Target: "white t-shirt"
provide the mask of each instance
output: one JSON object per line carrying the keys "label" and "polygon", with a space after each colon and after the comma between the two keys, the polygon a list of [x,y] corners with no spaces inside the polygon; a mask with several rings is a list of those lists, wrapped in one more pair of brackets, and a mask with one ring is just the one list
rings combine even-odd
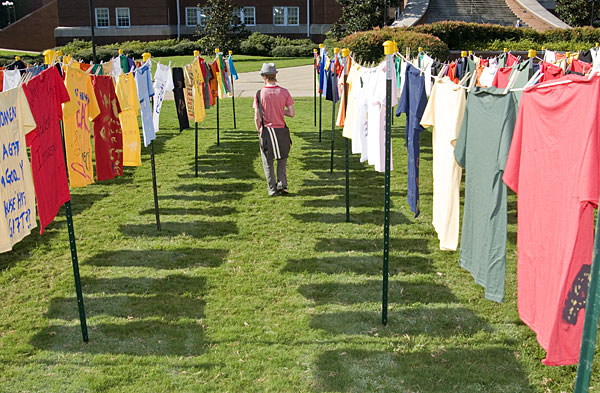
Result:
{"label": "white t-shirt", "polygon": [[368,131],[367,114],[369,107],[370,94],[372,93],[375,69],[371,68],[360,68],[358,80],[354,82],[353,90],[356,89],[357,98],[355,103],[356,107],[352,137],[352,154],[361,154],[360,162],[364,162],[368,160],[367,151],[367,137]]}
{"label": "white t-shirt", "polygon": [[360,90],[360,67],[353,62],[351,66],[347,77],[348,91],[348,98],[346,112],[346,117],[344,123],[343,136],[351,139],[353,136],[353,132],[356,122],[355,122],[358,93]]}
{"label": "white t-shirt", "polygon": [[491,87],[496,73],[498,69],[497,67],[485,67],[482,72],[479,78],[479,82],[482,87]]}
{"label": "white t-shirt", "polygon": [[25,141],[25,135],[37,127],[22,87],[0,93],[0,156],[0,198],[2,202],[4,214],[0,214],[0,252],[10,251],[15,244],[31,233],[31,229],[36,228],[36,212],[34,188],[32,174]]}
{"label": "white t-shirt", "polygon": [[18,70],[4,70],[3,89],[3,91],[9,90],[17,87],[19,84],[21,77],[20,71]]}
{"label": "white t-shirt", "polygon": [[459,219],[460,201],[459,197],[462,169],[456,161],[454,154],[454,147],[459,134],[465,110],[466,100],[465,93],[462,88],[451,81],[448,77],[443,77],[436,82],[420,123],[424,127],[433,126],[433,218],[432,222],[440,241],[440,249],[455,251],[458,245],[459,231]]}
{"label": "white t-shirt", "polygon": [[153,103],[153,121],[155,132],[158,133],[159,129],[159,118],[166,91],[174,89],[174,86],[170,66],[158,63],[156,68],[153,87],[155,92]]}
{"label": "white t-shirt", "polygon": [[[369,96],[368,117],[367,121],[368,125],[367,143],[368,147],[367,155],[369,164],[374,166],[374,169],[379,172],[385,172],[385,143],[386,123],[385,119],[386,109],[386,65],[385,62],[376,67],[371,83],[373,88]],[[392,88],[391,106],[392,108],[398,104],[397,90]],[[396,73],[394,68],[392,74],[392,87],[396,87]],[[393,160],[390,161],[390,170],[393,170]]]}

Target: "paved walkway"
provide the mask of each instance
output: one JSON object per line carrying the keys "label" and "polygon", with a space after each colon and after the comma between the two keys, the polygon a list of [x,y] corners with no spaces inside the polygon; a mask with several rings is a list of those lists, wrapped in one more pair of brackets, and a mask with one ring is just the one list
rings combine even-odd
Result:
{"label": "paved walkway", "polygon": [[[313,96],[313,65],[302,66],[283,68],[279,70],[277,79],[279,84],[289,90],[293,97],[302,97]],[[258,89],[264,85],[259,71],[238,74],[239,79],[234,81],[234,91],[236,97],[253,97]],[[165,99],[169,100],[173,100],[173,93],[169,91],[166,94]]]}

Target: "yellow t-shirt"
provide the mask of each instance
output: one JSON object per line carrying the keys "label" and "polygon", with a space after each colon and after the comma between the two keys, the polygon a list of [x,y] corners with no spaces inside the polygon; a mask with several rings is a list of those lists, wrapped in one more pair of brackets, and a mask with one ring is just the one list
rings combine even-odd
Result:
{"label": "yellow t-shirt", "polygon": [[63,105],[63,115],[65,142],[69,177],[71,187],[83,187],[94,182],[94,173],[92,164],[91,129],[90,123],[100,112],[91,81],[91,75],[72,67],[67,67],[65,79],[65,84],[71,100]]}
{"label": "yellow t-shirt", "polygon": [[23,91],[20,87],[0,93],[0,197],[2,201],[4,215],[0,213],[0,252],[10,251],[13,245],[30,234],[31,230],[37,226],[34,188],[32,174],[25,141],[25,135],[37,127]]}
{"label": "yellow t-shirt", "polygon": [[184,79],[185,83],[184,94],[185,99],[188,118],[191,121],[196,121],[195,113],[194,96],[194,74],[192,70],[192,66],[189,64],[184,67]]}
{"label": "yellow t-shirt", "polygon": [[137,117],[141,106],[138,97],[133,73],[129,73],[119,75],[116,87],[117,95],[122,111],[119,115],[122,130],[123,146],[123,166],[141,166],[141,140]]}
{"label": "yellow t-shirt", "polygon": [[203,77],[198,60],[194,59],[192,63],[192,70],[194,81],[194,107],[195,121],[200,122],[204,120],[205,116],[204,96],[203,91],[202,84],[204,80]]}

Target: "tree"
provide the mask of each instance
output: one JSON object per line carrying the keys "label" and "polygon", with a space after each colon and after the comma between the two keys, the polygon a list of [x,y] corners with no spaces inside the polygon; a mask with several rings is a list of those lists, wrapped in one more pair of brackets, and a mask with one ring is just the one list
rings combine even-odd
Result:
{"label": "tree", "polygon": [[[336,0],[342,7],[342,17],[332,26],[331,33],[338,38],[340,38],[345,35],[360,31],[369,30],[377,26],[381,27],[384,23],[383,16],[383,11],[386,5],[390,7],[398,6],[400,1],[396,0]],[[387,19],[386,23],[391,22]]]}
{"label": "tree", "polygon": [[[571,26],[589,26],[592,22],[596,25],[596,20],[600,14],[600,0],[558,0],[555,11],[559,18]],[[593,18],[592,15],[592,9],[593,11]]]}
{"label": "tree", "polygon": [[206,13],[207,21],[205,26],[198,26],[195,34],[201,37],[199,40],[202,52],[212,54],[214,49],[218,48],[225,53],[229,50],[237,51],[238,50],[241,39],[246,37],[248,33],[237,14],[234,6],[231,0],[207,0],[206,5],[200,7]]}

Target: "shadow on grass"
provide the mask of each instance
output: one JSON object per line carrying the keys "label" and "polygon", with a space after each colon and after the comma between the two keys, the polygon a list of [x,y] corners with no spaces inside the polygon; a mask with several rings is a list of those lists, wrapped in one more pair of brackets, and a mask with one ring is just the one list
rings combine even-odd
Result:
{"label": "shadow on grass", "polygon": [[251,184],[243,182],[235,182],[231,183],[223,182],[218,184],[186,184],[174,187],[174,190],[178,191],[187,192],[235,192],[233,193],[248,192],[254,188]]}
{"label": "shadow on grass", "polygon": [[[346,213],[318,213],[291,213],[291,216],[298,221],[307,222],[334,223],[346,223]],[[370,212],[350,213],[350,223],[357,224],[366,224],[383,225],[384,217],[383,210],[374,210]],[[407,224],[411,222],[403,213],[396,211],[390,211],[390,225],[396,225]],[[313,202],[326,205],[327,200],[314,200]]]}
{"label": "shadow on grass", "polygon": [[383,386],[394,387],[389,391],[406,392],[444,393],[449,391],[464,392],[510,392],[531,393],[535,391],[528,381],[527,375],[512,351],[497,345],[488,345],[484,348],[478,349],[444,348],[433,351],[399,351],[391,352],[358,350],[349,348],[323,352],[315,359],[314,386],[316,392],[371,392],[382,391]]}
{"label": "shadow on grass", "polygon": [[452,304],[439,304],[423,305],[416,303],[415,305],[401,308],[397,307],[388,311],[388,326],[381,326],[381,311],[354,311],[332,312],[313,315],[310,324],[311,328],[325,331],[331,334],[346,335],[377,335],[383,337],[390,337],[408,335],[421,335],[446,338],[458,336],[466,336],[470,337],[487,328],[486,322],[472,311],[464,307]]}
{"label": "shadow on grass", "polygon": [[[350,256],[338,256],[302,259],[292,259],[288,260],[281,272],[306,273],[321,273],[330,274],[351,273],[367,275],[382,275],[382,262],[383,258],[382,255]],[[393,276],[400,273],[409,274],[425,274],[433,272],[432,259],[419,256],[400,256],[390,255],[389,264],[389,274]]]}
{"label": "shadow on grass", "polygon": [[195,238],[216,237],[220,237],[238,233],[238,228],[236,223],[232,221],[195,221],[191,222],[161,222],[161,231],[158,231],[155,223],[147,224],[137,224],[121,225],[119,231],[124,234],[129,236],[160,237],[164,237],[182,235],[187,235]]}
{"label": "shadow on grass", "polygon": [[[315,247],[315,251],[326,252],[342,252],[349,251],[372,252],[382,252],[383,248],[383,239],[355,239],[333,238],[329,239],[325,238],[318,238]],[[390,238],[390,249],[396,251],[401,251],[415,253],[430,254],[431,252],[428,247],[430,240],[423,238]]]}
{"label": "shadow on grass", "polygon": [[[215,207],[211,208],[160,208],[160,215],[168,215],[183,216],[190,215],[219,216],[225,216],[235,214],[237,211],[237,209],[233,207]],[[154,208],[150,209],[143,210],[138,213],[141,215],[152,215],[156,214]]]}
{"label": "shadow on grass", "polygon": [[[360,284],[352,283],[335,283],[311,284],[300,286],[299,291],[304,297],[313,301],[318,305],[325,304],[348,304],[367,303],[372,302],[376,303],[381,301],[381,280],[369,280]],[[452,303],[457,302],[457,298],[453,294],[448,287],[438,284],[418,282],[404,282],[393,280],[389,282],[389,304],[410,304],[419,302],[424,304],[435,303]]]}
{"label": "shadow on grass", "polygon": [[222,193],[224,194],[212,195],[196,195],[178,194],[160,195],[160,206],[167,205],[168,207],[168,203],[161,201],[168,199],[174,200],[193,201],[203,201],[211,203],[218,203],[228,201],[235,201],[240,200],[246,195],[239,193]]}
{"label": "shadow on grass", "polygon": [[180,269],[200,266],[207,267],[216,267],[220,266],[227,255],[228,251],[221,249],[185,248],[176,248],[178,249],[160,250],[128,250],[108,251],[99,253],[90,258],[85,260],[84,264],[95,266],[145,267],[160,269]]}

